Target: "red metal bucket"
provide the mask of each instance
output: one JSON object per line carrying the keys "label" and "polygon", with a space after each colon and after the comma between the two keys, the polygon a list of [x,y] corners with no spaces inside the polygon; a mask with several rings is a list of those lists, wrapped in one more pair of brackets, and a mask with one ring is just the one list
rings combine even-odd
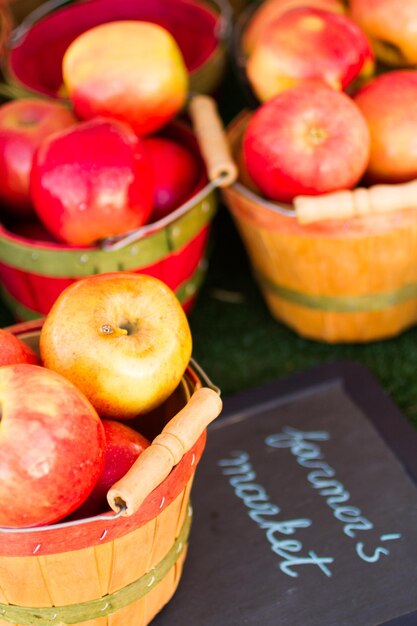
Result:
{"label": "red metal bucket", "polygon": [[17,319],[26,320],[46,314],[61,291],[75,280],[87,275],[111,271],[135,271],[150,274],[162,280],[174,290],[186,310],[191,306],[203,278],[206,265],[205,256],[211,221],[216,210],[217,202],[214,191],[207,183],[204,165],[199,152],[198,145],[190,129],[184,125],[175,123],[164,133],[190,148],[201,165],[201,175],[187,204],[189,208],[145,227],[134,233],[130,239],[109,242],[104,246],[86,246],[80,247],[37,240],[14,234],[12,227],[0,226],[0,280],[2,284],[3,297]]}

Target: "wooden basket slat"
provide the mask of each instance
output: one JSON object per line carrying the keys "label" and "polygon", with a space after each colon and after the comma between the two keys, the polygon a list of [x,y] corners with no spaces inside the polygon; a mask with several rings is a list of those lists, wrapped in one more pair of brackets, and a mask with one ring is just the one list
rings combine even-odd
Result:
{"label": "wooden basket slat", "polygon": [[[145,623],[147,624],[152,621],[155,616],[161,609],[161,608],[167,604],[174,594],[176,590],[175,583],[175,564],[167,573],[163,580],[153,589],[143,597],[142,601],[145,607]],[[135,622],[132,622],[131,626],[136,626]],[[124,622],[117,626],[125,626]]]}
{"label": "wooden basket slat", "polygon": [[187,484],[183,492],[181,507],[179,513],[176,530],[175,531],[175,537],[178,537],[183,526],[188,510],[190,506],[190,494],[192,487],[194,476],[192,475]]}
{"label": "wooden basket slat", "polygon": [[139,578],[149,570],[150,554],[150,545],[152,545],[155,529],[156,522],[154,518],[150,522],[115,541],[113,548],[113,559],[109,587],[109,593],[119,589]]}
{"label": "wooden basket slat", "polygon": [[183,495],[183,491],[172,503],[172,504],[160,513],[156,519],[155,533],[150,551],[150,556],[149,569],[153,568],[161,561],[172,545],[173,541],[172,537],[176,537],[176,531],[179,517],[180,517]]}
{"label": "wooden basket slat", "polygon": [[3,591],[7,604],[23,605],[36,607],[51,606],[52,600],[38,558],[34,557],[4,557],[0,558],[0,587]]}
{"label": "wooden basket slat", "polygon": [[100,595],[103,596],[109,593],[114,554],[114,541],[95,546],[94,545],[95,558],[101,591]]}
{"label": "wooden basket slat", "polygon": [[42,556],[38,557],[39,562],[53,605],[60,606],[92,600],[101,596],[101,584],[96,561],[94,547],[82,549],[84,550]]}
{"label": "wooden basket slat", "polygon": [[6,596],[0,583],[0,602],[3,603],[7,603],[8,601]]}

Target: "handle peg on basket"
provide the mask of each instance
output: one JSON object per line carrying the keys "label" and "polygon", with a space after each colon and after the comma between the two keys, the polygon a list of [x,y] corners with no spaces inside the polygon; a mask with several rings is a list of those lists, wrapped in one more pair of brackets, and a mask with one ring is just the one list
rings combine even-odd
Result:
{"label": "handle peg on basket", "polygon": [[142,453],[124,477],[114,484],[108,492],[107,497],[110,506],[116,513],[123,509],[123,516],[129,516],[134,514],[148,495],[166,478],[172,469],[193,446],[208,425],[220,414],[222,407],[222,402],[218,394],[211,389],[204,387],[199,389],[193,394],[188,402],[168,423],[162,431]]}
{"label": "handle peg on basket", "polygon": [[220,187],[225,187],[230,185],[235,182],[238,176],[238,169],[232,157],[229,145],[224,130],[223,124],[218,113],[215,101],[212,97],[205,95],[193,95],[190,100],[188,110],[192,123],[206,166],[209,179]]}
{"label": "handle peg on basket", "polygon": [[294,207],[298,221],[302,224],[307,224],[323,220],[340,219],[347,219],[375,214],[384,214],[407,209],[417,208],[417,179],[406,183],[396,184],[380,184],[365,188],[359,187],[352,190],[346,190],[324,194],[320,196],[299,196],[294,199]]}

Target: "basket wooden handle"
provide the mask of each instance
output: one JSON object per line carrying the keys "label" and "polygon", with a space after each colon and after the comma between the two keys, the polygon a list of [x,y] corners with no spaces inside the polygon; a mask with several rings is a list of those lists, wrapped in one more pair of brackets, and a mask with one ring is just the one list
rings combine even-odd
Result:
{"label": "basket wooden handle", "polygon": [[163,430],[142,453],[124,477],[113,485],[108,492],[107,497],[110,507],[117,512],[124,508],[123,515],[129,516],[135,513],[145,499],[168,475],[172,469],[195,443],[208,425],[220,414],[222,407],[222,402],[218,394],[210,388],[204,387],[195,392],[183,409],[170,420]]}
{"label": "basket wooden handle", "polygon": [[214,99],[209,96],[203,95],[194,95],[190,100],[188,107],[188,111],[192,122],[193,128],[198,140],[201,152],[205,161],[209,178],[212,182],[217,181],[218,186],[223,187],[229,186],[237,179],[238,173],[238,169],[232,157],[230,149],[218,111]]}
{"label": "basket wooden handle", "polygon": [[315,197],[309,196],[299,196],[294,199],[294,205],[297,218],[302,225],[324,220],[341,219],[347,219],[358,216],[364,216],[374,214],[388,213],[417,207],[417,179],[406,183],[375,185],[369,188],[359,188],[330,193]]}

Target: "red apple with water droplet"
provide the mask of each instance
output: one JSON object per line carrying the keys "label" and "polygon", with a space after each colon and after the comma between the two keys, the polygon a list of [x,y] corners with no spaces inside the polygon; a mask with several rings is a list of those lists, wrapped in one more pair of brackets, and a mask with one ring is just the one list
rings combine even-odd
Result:
{"label": "red apple with water droplet", "polygon": [[60,241],[76,245],[92,244],[103,238],[122,234],[139,227],[146,222],[151,212],[154,192],[153,172],[149,156],[142,139],[138,138],[128,125],[119,121],[102,118],[96,118],[88,122],[79,123],[68,130],[55,134],[44,141],[36,153],[31,174],[31,194],[37,215],[54,237]]}

